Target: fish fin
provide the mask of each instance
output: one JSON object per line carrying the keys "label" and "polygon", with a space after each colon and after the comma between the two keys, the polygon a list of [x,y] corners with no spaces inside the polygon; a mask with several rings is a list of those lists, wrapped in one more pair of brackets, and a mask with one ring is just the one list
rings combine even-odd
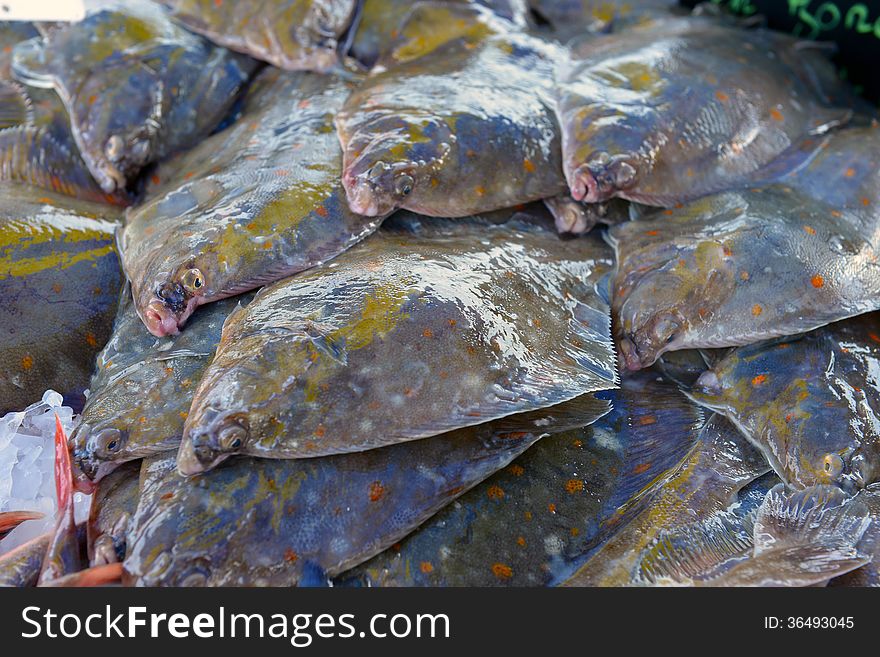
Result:
{"label": "fish fin", "polygon": [[788,148],[777,156],[769,163],[750,174],[744,186],[763,185],[793,176],[810,164],[818,154],[822,153],[831,137],[830,135],[810,136],[803,139]]}
{"label": "fish fin", "polygon": [[654,585],[688,584],[696,580],[703,579],[717,571],[732,560],[744,558],[751,552],[753,545],[752,535],[755,513],[750,513],[743,518],[726,510],[702,521],[671,531],[664,531],[657,536],[649,547],[643,551],[638,567],[637,580],[642,583]]}
{"label": "fish fin", "polygon": [[858,497],[850,498],[837,486],[817,485],[789,493],[781,483],[770,490],[758,511],[755,526],[755,554],[768,551],[808,545],[827,544],[855,547],[861,539],[871,522],[871,515],[866,505]]}
{"label": "fish fin", "polygon": [[19,84],[11,81],[0,80],[0,130],[20,125],[30,124],[33,120],[33,108],[29,97]]}
{"label": "fish fin", "polygon": [[113,563],[95,566],[52,580],[41,582],[40,587],[74,587],[78,588],[106,586],[112,584],[121,583],[123,572],[122,562]]}
{"label": "fish fin", "polygon": [[[11,68],[16,79],[28,85],[40,88],[52,88],[54,84],[54,78],[49,70],[46,58],[47,54],[46,43],[41,35],[19,43],[14,46]],[[36,23],[39,29],[40,24]]]}
{"label": "fish fin", "polygon": [[4,512],[0,513],[0,540],[12,531],[19,525],[29,520],[39,519],[45,516],[43,513],[32,511],[13,511],[9,512]]}
{"label": "fish fin", "polygon": [[[624,421],[626,425],[619,433],[619,437],[625,437],[624,452],[624,461],[631,470],[621,476],[617,485],[606,503],[619,514],[634,504],[648,497],[658,484],[674,475],[696,445],[699,434],[705,422],[703,411],[671,386],[668,390],[653,390],[650,407],[635,403]],[[610,393],[597,393],[598,398],[605,398]],[[658,422],[658,416],[663,416],[663,423]]]}
{"label": "fish fin", "polygon": [[491,432],[493,436],[501,436],[523,432],[539,433],[549,435],[590,425],[608,413],[612,406],[610,401],[599,399],[589,393],[550,407],[534,411],[513,415],[491,422]]}

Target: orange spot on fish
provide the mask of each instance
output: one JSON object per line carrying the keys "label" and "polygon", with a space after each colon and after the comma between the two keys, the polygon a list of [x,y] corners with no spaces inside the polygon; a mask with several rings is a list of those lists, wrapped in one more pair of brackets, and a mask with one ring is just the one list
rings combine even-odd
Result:
{"label": "orange spot on fish", "polygon": [[657,420],[656,416],[652,415],[648,415],[638,419],[637,423],[642,426],[650,425],[655,424]]}
{"label": "orange spot on fish", "polygon": [[310,105],[310,101],[306,99],[302,100],[298,103],[298,108],[301,109],[305,109],[309,107]]}
{"label": "orange spot on fish", "polygon": [[671,209],[667,209],[663,211],[665,215],[671,215],[673,214],[673,210]]}
{"label": "orange spot on fish", "polygon": [[774,108],[770,110],[770,117],[777,121],[782,121],[784,117],[783,116],[781,112],[778,109]]}
{"label": "orange spot on fish", "polygon": [[852,178],[855,174],[855,169],[851,167],[847,168],[844,174],[846,178]]}
{"label": "orange spot on fish", "polygon": [[490,499],[497,500],[503,499],[505,494],[502,488],[496,485],[492,485],[487,491],[487,495]]}
{"label": "orange spot on fish", "polygon": [[433,338],[433,332],[431,329],[427,328],[423,331],[423,337],[428,338]]}
{"label": "orange spot on fish", "polygon": [[323,424],[319,424],[316,428],[313,433],[316,437],[323,437],[325,434],[325,428]]}
{"label": "orange spot on fish", "polygon": [[791,413],[790,413],[785,416],[785,421],[786,423],[790,423],[793,417]]}
{"label": "orange spot on fish", "polygon": [[329,213],[325,206],[319,206],[316,210],[316,214],[323,218],[327,217]]}
{"label": "orange spot on fish", "polygon": [[767,376],[763,374],[762,374],[755,376],[752,380],[752,384],[753,386],[757,386],[762,384],[767,380]]}
{"label": "orange spot on fish", "polygon": [[153,185],[159,185],[161,181],[160,177],[158,175],[154,174],[151,177],[151,181]]}
{"label": "orange spot on fish", "polygon": [[517,464],[512,464],[509,468],[510,473],[516,476],[520,476],[524,474],[524,468]]}
{"label": "orange spot on fish", "polygon": [[633,468],[633,474],[641,474],[649,470],[651,466],[651,462],[642,463],[637,465]]}
{"label": "orange spot on fish", "polygon": [[824,285],[824,278],[819,274],[815,274],[811,279],[811,284],[816,288],[822,288]]}
{"label": "orange spot on fish", "polygon": [[290,563],[295,563],[299,558],[298,554],[292,549],[289,548],[284,551],[284,560]]}
{"label": "orange spot on fish", "polygon": [[554,503],[550,503],[549,505],[548,503],[548,509],[550,513],[555,514],[556,512],[556,506]]}
{"label": "orange spot on fish", "polygon": [[164,493],[161,497],[162,500],[166,500],[166,501],[171,499],[175,496],[173,492]]}
{"label": "orange spot on fish", "polygon": [[805,232],[810,235],[815,235],[816,233],[815,229],[808,225],[803,226]]}
{"label": "orange spot on fish", "polygon": [[723,102],[727,101],[730,97],[725,93],[719,90],[714,93],[716,97],[719,101]]}
{"label": "orange spot on fish", "polygon": [[569,479],[565,484],[565,489],[569,494],[573,494],[584,490],[584,481],[577,479]]}
{"label": "orange spot on fish", "polygon": [[194,172],[191,171],[184,174],[184,179],[187,180],[191,179],[194,175]]}
{"label": "orange spot on fish", "polygon": [[868,335],[871,340],[877,343],[880,343],[880,336],[874,333],[869,333]]}
{"label": "orange spot on fish", "polygon": [[430,562],[424,561],[420,563],[420,571],[425,574],[431,573],[434,569],[433,565]]}
{"label": "orange spot on fish", "polygon": [[377,502],[383,498],[385,493],[385,489],[382,484],[378,480],[371,483],[369,491],[369,498],[371,502]]}
{"label": "orange spot on fish", "polygon": [[750,276],[748,272],[743,270],[740,274],[740,276],[741,280],[745,281],[749,280]]}
{"label": "orange spot on fish", "polygon": [[524,159],[523,162],[523,166],[526,171],[533,174],[536,169],[535,165],[528,159]]}
{"label": "orange spot on fish", "polygon": [[578,448],[582,447],[583,443],[583,441],[579,439],[575,439],[572,444],[574,447]]}
{"label": "orange spot on fish", "polygon": [[865,197],[861,199],[863,206],[867,206],[870,205],[870,200],[867,198]]}
{"label": "orange spot on fish", "polygon": [[757,317],[761,315],[763,310],[761,305],[759,304],[754,304],[751,311],[753,316]]}
{"label": "orange spot on fish", "polygon": [[483,196],[485,193],[485,188],[481,186],[476,186],[475,191],[479,196]]}
{"label": "orange spot on fish", "polygon": [[33,366],[34,362],[33,358],[29,355],[25,355],[21,360],[21,365],[24,370],[30,370]]}
{"label": "orange spot on fish", "polygon": [[502,579],[508,579],[512,576],[513,572],[510,566],[502,563],[494,563],[491,568],[493,573],[497,578]]}
{"label": "orange spot on fish", "polygon": [[655,230],[651,230],[644,233],[648,236],[657,236],[659,233],[659,231]]}
{"label": "orange spot on fish", "polygon": [[526,543],[525,538],[521,536],[517,537],[516,542],[519,546],[524,547],[525,547]]}
{"label": "orange spot on fish", "polygon": [[571,527],[570,532],[571,536],[574,537],[578,536],[580,532],[580,529],[576,527]]}
{"label": "orange spot on fish", "polygon": [[530,511],[526,511],[525,513],[524,511],[524,519],[527,521],[531,521],[532,519],[532,514]]}

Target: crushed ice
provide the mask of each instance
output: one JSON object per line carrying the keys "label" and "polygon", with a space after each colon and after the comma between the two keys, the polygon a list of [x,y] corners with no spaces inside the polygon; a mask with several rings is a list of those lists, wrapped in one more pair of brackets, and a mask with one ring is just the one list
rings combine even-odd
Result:
{"label": "crushed ice", "polygon": [[[9,413],[0,419],[0,512],[29,510],[45,513],[45,518],[24,522],[0,542],[0,554],[51,530],[55,525],[56,497],[54,474],[54,437],[56,412],[68,436],[76,421],[72,408],[64,406],[62,396],[55,391],[49,390],[44,393],[42,400],[21,411]],[[88,516],[90,497],[78,492],[74,496],[77,522],[84,521]]]}

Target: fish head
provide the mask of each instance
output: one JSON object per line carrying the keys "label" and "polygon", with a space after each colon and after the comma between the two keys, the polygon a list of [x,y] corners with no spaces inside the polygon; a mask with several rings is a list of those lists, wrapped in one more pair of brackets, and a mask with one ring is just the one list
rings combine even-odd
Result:
{"label": "fish head", "polygon": [[[246,408],[224,408],[219,395],[209,393],[209,399],[206,405],[197,407],[194,414],[187,418],[182,442],[178,452],[177,463],[178,470],[182,476],[191,476],[209,471],[231,456],[240,453],[246,448],[251,436],[250,418]],[[222,397],[235,397],[234,393]]]}
{"label": "fish head", "polygon": [[569,174],[568,180],[572,197],[576,200],[588,203],[597,203],[606,201],[625,192],[636,185],[638,181],[639,166],[637,157],[633,154],[610,155],[606,152],[602,151],[593,154],[584,162]]}
{"label": "fish head", "polygon": [[106,423],[100,423],[92,425],[87,422],[82,422],[73,431],[70,438],[70,445],[74,463],[77,473],[77,487],[81,489],[89,488],[109,474],[121,464],[120,454],[123,450],[128,440],[128,431]]}
{"label": "fish head", "polygon": [[77,97],[77,103],[81,105],[71,116],[75,122],[74,131],[83,156],[90,170],[103,190],[108,193],[125,189],[129,181],[135,177],[141,169],[154,159],[156,137],[161,128],[164,113],[161,83],[146,67],[133,68],[123,65],[105,75],[90,77]]}
{"label": "fish head", "polygon": [[210,268],[197,259],[188,256],[182,265],[175,265],[171,257],[161,257],[150,266],[143,280],[148,282],[136,292],[135,300],[139,315],[149,331],[157,337],[178,334],[197,307],[205,301],[210,285],[207,273]]}
{"label": "fish head", "polygon": [[343,181],[350,209],[355,213],[371,217],[386,215],[403,205],[408,197],[415,189],[421,178],[418,164],[411,162],[398,162],[391,164],[378,160],[362,171],[357,165],[344,173]]}

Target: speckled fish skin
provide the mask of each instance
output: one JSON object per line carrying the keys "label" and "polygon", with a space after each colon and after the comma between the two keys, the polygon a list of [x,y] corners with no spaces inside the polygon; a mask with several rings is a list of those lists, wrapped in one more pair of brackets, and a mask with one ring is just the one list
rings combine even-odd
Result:
{"label": "speckled fish skin", "polygon": [[117,469],[99,483],[93,495],[87,527],[87,545],[90,567],[121,562],[125,556],[128,536],[131,520],[136,510],[139,496],[141,462],[130,462]]}
{"label": "speckled fish skin", "polygon": [[595,203],[616,196],[652,205],[670,206],[753,179],[755,172],[811,135],[821,133],[850,119],[850,110],[825,107],[824,88],[813,80],[834,80],[834,69],[816,49],[801,49],[793,38],[766,30],[743,31],[704,16],[651,21],[618,34],[588,40],[580,47],[574,46],[572,60],[561,70],[557,111],[562,129],[563,167],[573,198]]}
{"label": "speckled fish skin", "polygon": [[628,26],[655,16],[665,16],[676,4],[673,0],[529,0],[528,4],[539,17],[550,24],[556,34],[569,37],[578,34],[583,34],[585,30],[601,28],[607,31],[611,30],[616,31],[623,25]]}
{"label": "speckled fish skin", "polygon": [[831,325],[789,342],[779,341],[738,348],[699,378],[689,395],[697,402],[727,415],[762,452],[782,479],[797,488],[818,484],[836,484],[851,493],[877,480],[880,475],[880,442],[878,414],[880,410],[880,391],[872,373],[880,365],[879,316],[875,313]]}
{"label": "speckled fish skin", "polygon": [[41,565],[51,540],[51,534],[46,533],[0,556],[0,588],[22,588],[36,586],[39,577]]}
{"label": "speckled fish skin", "polygon": [[92,204],[31,187],[7,185],[0,185],[3,202],[0,212],[0,297],[3,309],[0,322],[0,413],[19,410],[40,399],[44,391],[50,388],[63,394],[66,404],[81,409],[96,355],[109,337],[122,277],[114,243],[115,211],[107,206]]}
{"label": "speckled fish skin", "polygon": [[673,385],[659,381],[654,373],[623,379],[620,390],[596,393],[613,404],[611,412],[589,426],[546,437],[502,471],[494,475],[442,511],[395,547],[337,578],[336,585],[399,586],[519,586],[554,585],[566,580],[582,565],[592,551],[625,519],[638,498],[686,457],[704,421],[700,409],[685,398]]}
{"label": "speckled fish skin", "polygon": [[561,174],[559,130],[552,109],[553,61],[562,54],[560,48],[511,28],[508,23],[474,7],[420,4],[408,18],[394,52],[353,92],[335,120],[344,153],[343,183],[351,210],[372,217],[401,207],[430,216],[459,217],[562,194],[566,186]]}
{"label": "speckled fish skin", "polygon": [[267,284],[329,260],[374,231],[384,217],[368,218],[353,214],[347,207],[341,183],[341,153],[333,129],[333,115],[349,93],[351,84],[333,76],[268,70],[260,76],[248,94],[241,119],[225,131],[211,137],[195,149],[157,169],[160,185],[142,205],[129,211],[121,241],[124,267],[129,277],[139,314],[150,331],[158,337],[178,332],[198,306]]}
{"label": "speckled fish skin", "polygon": [[263,289],[249,306],[229,315],[219,348],[198,389],[186,423],[178,461],[181,473],[196,475],[235,453],[272,458],[298,458],[361,450],[419,438],[564,401],[584,393],[615,387],[614,355],[609,342],[607,307],[594,285],[609,269],[608,253],[599,239],[560,240],[552,231],[515,221],[496,227],[444,221],[435,234],[382,231],[329,264]]}
{"label": "speckled fish skin", "polygon": [[367,559],[399,540],[445,505],[488,476],[502,468],[541,437],[572,426],[608,409],[607,404],[586,396],[553,407],[421,440],[358,453],[297,460],[236,459],[190,481],[177,474],[173,459],[147,465],[129,553],[124,563],[129,582],[142,585],[296,585],[306,569],[316,569],[330,577]]}
{"label": "speckled fish skin", "polygon": [[[362,12],[350,53],[361,63],[370,69],[381,58],[387,55],[393,47],[393,43],[398,36],[400,28],[415,3],[410,0],[364,0]],[[498,15],[520,25],[526,25],[528,21],[527,13],[528,9],[524,0],[449,0],[449,4],[477,4],[485,6]]]}
{"label": "speckled fish skin", "polygon": [[240,302],[247,302],[252,295],[224,300],[208,307],[195,318],[188,330],[175,337],[157,338],[144,331],[129,292],[126,288],[123,292],[112,335],[103,351],[97,356],[96,369],[89,386],[90,394],[83,410],[81,421],[70,434],[73,457],[78,470],[89,480],[81,484],[100,481],[122,463],[178,449],[184,421],[197,385],[214,354],[225,318]]}
{"label": "speckled fish skin", "polygon": [[14,21],[0,21],[0,79],[7,80],[11,80],[12,49],[18,43],[39,36],[39,33],[33,24],[28,22]]}
{"label": "speckled fish skin", "polygon": [[281,69],[326,71],[337,64],[339,39],[345,34],[355,16],[357,0],[261,0],[246,2],[231,0],[220,2],[213,0],[163,0],[163,4],[170,7],[175,18],[194,31],[204,35],[214,42],[231,49],[268,62]]}
{"label": "speckled fish skin", "polygon": [[647,494],[639,512],[615,533],[566,584],[570,586],[625,586],[656,583],[667,575],[663,568],[681,569],[683,564],[663,562],[662,553],[667,547],[663,539],[665,534],[725,512],[736,500],[741,489],[771,469],[759,451],[750,445],[731,423],[716,413],[706,422],[696,443],[682,461],[679,468],[655,489]]}
{"label": "speckled fish skin", "polygon": [[22,43],[14,48],[12,70],[19,79],[35,86],[54,87],[67,107],[76,143],[93,176],[107,193],[125,188],[145,165],[199,142],[218,124],[257,64],[253,60],[212,45],[171,22],[165,12],[152,3],[139,1],[97,11],[82,21],[50,31],[47,36]]}
{"label": "speckled fish skin", "polygon": [[873,557],[871,562],[856,570],[830,582],[829,586],[839,586],[880,587],[880,485],[874,484],[859,492],[857,498],[866,506],[871,517],[871,523],[858,544],[859,551]]}

